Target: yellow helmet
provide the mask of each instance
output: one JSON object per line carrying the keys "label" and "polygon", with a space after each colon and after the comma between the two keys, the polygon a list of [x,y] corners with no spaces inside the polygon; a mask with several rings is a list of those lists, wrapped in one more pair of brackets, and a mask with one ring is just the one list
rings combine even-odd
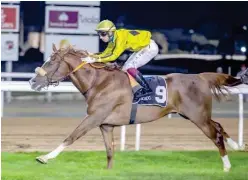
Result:
{"label": "yellow helmet", "polygon": [[116,29],[116,27],[112,21],[108,20],[104,20],[100,22],[97,26],[95,30],[98,31],[115,31]]}

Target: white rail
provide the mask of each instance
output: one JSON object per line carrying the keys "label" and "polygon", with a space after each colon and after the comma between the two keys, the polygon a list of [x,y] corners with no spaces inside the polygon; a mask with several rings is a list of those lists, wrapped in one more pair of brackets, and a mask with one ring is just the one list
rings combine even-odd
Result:
{"label": "white rail", "polygon": [[14,78],[31,78],[35,76],[37,74],[33,73],[29,73],[17,72],[10,72],[12,73],[8,72],[2,72],[1,74],[1,78],[9,78],[7,77]]}
{"label": "white rail", "polygon": [[[2,81],[1,84],[1,91],[5,91],[20,92],[33,92],[35,91],[31,89],[29,82],[23,81]],[[51,86],[47,89],[42,90],[42,92],[79,92],[79,90],[70,82],[62,82],[58,85],[60,86]]]}
{"label": "white rail", "polygon": [[[1,74],[1,78],[6,78],[8,81],[9,77],[10,79],[13,78],[31,78],[35,76],[37,74],[33,73],[29,73],[17,72],[10,72],[12,73],[6,72],[2,72]],[[47,92],[46,95],[46,100],[49,102],[53,101],[52,100],[52,92]],[[8,95],[7,100],[7,102],[10,102],[12,98],[11,95]]]}
{"label": "white rail", "polygon": [[154,59],[154,60],[158,60],[173,59],[183,58],[186,59],[193,59],[209,61],[213,61],[220,60],[224,58],[228,60],[245,61],[247,59],[245,55],[225,55],[227,56],[219,55],[210,55],[194,54],[158,54]]}

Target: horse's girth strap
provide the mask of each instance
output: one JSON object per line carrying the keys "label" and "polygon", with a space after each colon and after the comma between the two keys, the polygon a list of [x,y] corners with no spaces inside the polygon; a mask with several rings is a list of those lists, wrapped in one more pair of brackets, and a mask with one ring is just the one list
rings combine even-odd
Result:
{"label": "horse's girth strap", "polygon": [[136,103],[135,103],[131,105],[133,106],[132,107],[130,116],[130,120],[129,124],[134,124],[136,119],[137,109],[138,104]]}

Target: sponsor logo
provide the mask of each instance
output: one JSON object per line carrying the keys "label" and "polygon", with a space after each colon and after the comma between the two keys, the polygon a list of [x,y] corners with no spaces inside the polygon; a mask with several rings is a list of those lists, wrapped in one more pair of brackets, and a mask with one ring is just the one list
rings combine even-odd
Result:
{"label": "sponsor logo", "polygon": [[93,16],[93,15],[89,17],[85,16],[81,14],[80,15],[80,22],[83,23],[90,23],[95,24],[99,23],[100,19],[100,17],[98,16]]}
{"label": "sponsor logo", "polygon": [[77,29],[78,27],[78,12],[76,11],[61,11],[51,10],[49,13],[49,27],[52,28],[66,28]]}
{"label": "sponsor logo", "polygon": [[151,96],[147,96],[145,97],[141,97],[140,100],[145,101],[151,100],[152,99]]}
{"label": "sponsor logo", "polygon": [[3,52],[8,55],[13,54],[14,53],[16,48],[14,42],[12,40],[8,40],[4,42]]}
{"label": "sponsor logo", "polygon": [[1,28],[4,29],[16,29],[17,23],[16,15],[17,11],[17,9],[13,7],[2,7],[1,10]]}

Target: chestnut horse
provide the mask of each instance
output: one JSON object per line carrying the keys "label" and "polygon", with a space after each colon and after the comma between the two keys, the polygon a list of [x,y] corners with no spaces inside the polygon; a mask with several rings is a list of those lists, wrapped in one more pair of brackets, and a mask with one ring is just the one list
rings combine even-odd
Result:
{"label": "chestnut horse", "polygon": [[[113,163],[113,130],[115,126],[128,125],[130,120],[130,115],[132,106],[133,94],[128,75],[124,72],[116,68],[111,70],[104,68],[96,68],[96,64],[87,64],[81,60],[88,55],[86,52],[73,49],[71,47],[64,49],[57,50],[53,44],[53,53],[48,60],[44,63],[42,67],[36,68],[36,76],[30,80],[31,88],[36,91],[40,91],[41,89],[50,85],[58,85],[60,81],[64,80],[66,77],[70,77],[71,81],[84,96],[88,104],[87,115],[71,134],[55,149],[49,153],[36,158],[40,163],[47,163],[49,159],[55,158],[61,151],[95,127],[100,127],[105,144],[107,156],[107,168],[111,168]],[[214,94],[214,97],[220,100],[222,95],[226,95],[225,86],[235,86],[241,84],[242,80],[237,79],[229,75],[216,73],[186,74],[174,73],[165,76],[167,87],[168,98],[166,107],[152,106],[146,106],[138,105],[135,124],[145,123],[157,120],[165,116],[170,113],[177,113],[194,123],[218,148],[223,162],[224,171],[229,171],[231,166],[224,143],[224,141],[232,148],[236,150],[240,149],[237,143],[231,139],[220,124],[211,119],[212,105],[212,90]],[[99,63],[102,67],[107,65]]]}

